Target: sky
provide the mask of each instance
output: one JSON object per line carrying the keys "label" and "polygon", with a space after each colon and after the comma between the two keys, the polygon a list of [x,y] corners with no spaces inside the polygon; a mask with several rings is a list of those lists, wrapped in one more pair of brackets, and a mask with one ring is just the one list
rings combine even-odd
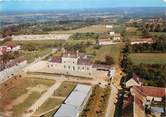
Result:
{"label": "sky", "polygon": [[18,11],[29,10],[33,11],[37,10],[55,10],[60,9],[58,10],[75,9],[94,8],[106,8],[123,7],[166,7],[166,0],[0,0],[0,11]]}

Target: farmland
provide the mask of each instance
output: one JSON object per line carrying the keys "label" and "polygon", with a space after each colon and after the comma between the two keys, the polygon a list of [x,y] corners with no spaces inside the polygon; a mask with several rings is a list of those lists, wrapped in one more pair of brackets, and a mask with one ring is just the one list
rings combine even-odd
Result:
{"label": "farmland", "polygon": [[90,47],[86,49],[87,54],[93,54],[94,52],[95,55],[94,60],[97,60],[104,61],[105,56],[110,55],[108,56],[112,56],[116,64],[117,63],[118,65],[120,57],[120,52],[123,45],[121,44],[113,44],[115,45],[102,46],[102,47],[98,49],[94,49],[93,47]]}
{"label": "farmland", "polygon": [[149,64],[166,64],[166,53],[133,53],[135,54],[130,54],[129,57],[134,64],[138,64],[142,63]]}
{"label": "farmland", "polygon": [[67,34],[80,33],[85,33],[89,32],[98,33],[102,33],[110,31],[110,29],[108,29],[104,26],[106,25],[91,25],[93,26],[89,26],[77,29],[73,30],[59,31],[54,31],[50,33],[57,34]]}

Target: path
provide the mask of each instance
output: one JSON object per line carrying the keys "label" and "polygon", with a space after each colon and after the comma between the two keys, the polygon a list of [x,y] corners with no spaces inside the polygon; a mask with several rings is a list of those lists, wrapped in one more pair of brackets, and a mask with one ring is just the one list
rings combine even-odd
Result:
{"label": "path", "polygon": [[117,65],[116,69],[116,73],[114,78],[112,79],[111,84],[111,90],[112,88],[110,95],[107,108],[105,117],[114,117],[114,115],[117,99],[118,95],[118,91],[121,87],[120,86],[121,76],[122,78],[121,73],[122,71],[121,70]]}
{"label": "path", "polygon": [[24,117],[31,117],[34,113],[47,99],[52,96],[55,90],[59,88],[58,87],[62,84],[63,80],[59,81],[58,81],[47,90],[48,91],[44,93],[32,106],[28,109],[27,113],[22,116]]}

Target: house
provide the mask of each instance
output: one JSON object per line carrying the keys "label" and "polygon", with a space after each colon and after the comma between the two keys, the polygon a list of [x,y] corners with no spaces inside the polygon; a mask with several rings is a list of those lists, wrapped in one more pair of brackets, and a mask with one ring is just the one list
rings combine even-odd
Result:
{"label": "house", "polygon": [[110,37],[111,36],[114,36],[115,34],[115,32],[109,32]]}
{"label": "house", "polygon": [[126,85],[126,88],[129,88],[135,86],[142,86],[143,84],[142,78],[141,80],[137,75],[134,74],[132,78],[131,79],[127,81],[125,85]]}
{"label": "house", "polygon": [[106,25],[106,28],[112,29],[113,27],[113,25]]}
{"label": "house", "polygon": [[164,99],[166,96],[166,88],[162,88],[149,86],[133,86],[131,89],[131,94],[133,95],[134,99],[133,105],[134,109],[133,113],[134,117],[145,117],[149,115],[151,115],[155,117],[165,116],[164,115],[166,114],[164,110],[165,110],[165,103]]}
{"label": "house", "polygon": [[68,52],[70,51],[62,53],[62,55],[58,57],[53,57],[50,61],[48,65],[49,68],[53,68],[62,70],[63,72],[65,69],[66,73],[69,73],[70,71],[74,71],[78,72],[76,71],[86,72],[90,75],[91,74],[93,70],[92,66],[93,66],[92,62],[85,54],[77,52]]}
{"label": "house", "polygon": [[121,35],[119,33],[115,33],[117,34],[114,34],[113,38],[112,36],[113,41],[120,41],[121,39]]}
{"label": "house", "polygon": [[11,52],[19,51],[21,48],[21,46],[19,45],[13,44],[15,43],[8,42],[6,43],[1,46],[0,47],[0,55],[3,55],[4,53]]}
{"label": "house", "polygon": [[131,45],[138,44],[150,44],[154,43],[154,40],[151,38],[140,38],[142,39],[137,39],[131,42]]}
{"label": "house", "polygon": [[64,103],[65,104],[62,104],[58,110],[54,115],[54,117],[79,117],[80,114],[83,110],[85,106],[88,101],[89,98],[92,92],[92,90],[91,86],[87,85],[78,84],[75,88],[67,98]]}
{"label": "house", "polygon": [[94,74],[96,74],[95,72],[99,70],[99,69],[104,71],[102,72],[105,72],[105,76],[107,76],[110,66],[97,64],[94,64],[92,61],[86,54],[77,52],[65,51],[59,56],[55,57],[51,57],[48,62],[47,67],[49,69],[53,71],[54,71],[59,74],[63,74],[75,76],[79,76],[91,78],[94,78]]}
{"label": "house", "polygon": [[100,39],[98,44],[101,45],[108,45],[113,44],[112,40],[108,39]]}
{"label": "house", "polygon": [[26,61],[23,57],[19,57],[19,58],[12,60],[6,63],[2,63],[1,61],[0,66],[0,83],[1,83],[9,79],[15,75],[23,68],[27,65],[27,59]]}
{"label": "house", "polygon": [[119,33],[111,32],[109,34],[112,40],[115,41],[120,41],[121,39],[121,35]]}
{"label": "house", "polygon": [[20,50],[21,48],[21,46],[11,42],[7,42],[2,45],[6,47],[7,47],[9,51],[13,52],[16,51]]}

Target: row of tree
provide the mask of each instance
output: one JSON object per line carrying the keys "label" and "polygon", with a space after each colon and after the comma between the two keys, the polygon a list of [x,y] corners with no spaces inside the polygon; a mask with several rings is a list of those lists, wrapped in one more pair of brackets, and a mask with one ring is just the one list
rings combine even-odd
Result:
{"label": "row of tree", "polygon": [[162,24],[161,22],[161,24],[159,23],[155,24],[157,23],[148,23],[143,26],[150,32],[166,32],[166,24]]}
{"label": "row of tree", "polygon": [[137,53],[146,52],[166,52],[166,37],[165,36],[161,36],[155,39],[157,40],[153,43],[151,44],[138,44],[130,45],[129,50],[129,52]]}
{"label": "row of tree", "polygon": [[126,81],[130,79],[131,77],[132,79],[133,73],[134,73],[138,75],[138,76],[144,80],[145,85],[151,86],[164,87],[165,87],[166,77],[166,64],[164,65],[157,64],[153,65],[145,64],[134,65],[128,57],[129,51],[129,46],[125,45],[127,46],[123,49],[123,60],[121,62],[121,66],[123,69],[123,70],[126,74],[126,76],[124,78]]}

